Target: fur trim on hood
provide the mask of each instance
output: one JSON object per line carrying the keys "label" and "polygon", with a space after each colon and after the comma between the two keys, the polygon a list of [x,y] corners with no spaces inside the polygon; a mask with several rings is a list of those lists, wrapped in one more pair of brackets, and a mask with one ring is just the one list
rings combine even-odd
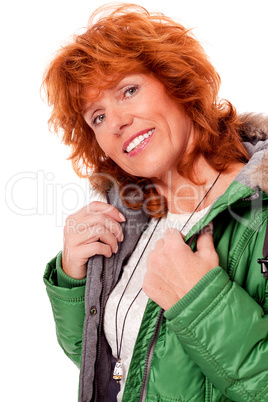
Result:
{"label": "fur trim on hood", "polygon": [[241,132],[243,140],[252,142],[255,141],[263,141],[267,139],[268,139],[268,117],[261,114],[247,113],[249,114],[242,114],[240,117],[243,124]]}
{"label": "fur trim on hood", "polygon": [[245,180],[241,180],[246,182],[246,184],[253,188],[258,187],[265,192],[268,193],[268,117],[261,114],[248,113],[241,116],[243,123],[241,131],[244,146],[245,146],[251,157],[250,161],[237,177],[241,176],[245,178],[245,174],[249,177]]}

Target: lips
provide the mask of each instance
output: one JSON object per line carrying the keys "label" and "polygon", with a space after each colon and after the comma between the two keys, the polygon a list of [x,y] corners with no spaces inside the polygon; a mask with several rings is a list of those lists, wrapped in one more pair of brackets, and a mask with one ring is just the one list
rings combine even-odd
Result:
{"label": "lips", "polygon": [[149,138],[154,133],[155,129],[153,128],[154,129],[144,130],[134,135],[127,140],[123,145],[123,152],[129,153],[137,148],[145,142],[147,143]]}

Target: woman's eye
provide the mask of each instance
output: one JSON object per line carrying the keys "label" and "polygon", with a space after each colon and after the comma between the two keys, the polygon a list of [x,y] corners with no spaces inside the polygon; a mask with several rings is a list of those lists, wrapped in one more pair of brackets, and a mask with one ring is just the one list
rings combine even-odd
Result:
{"label": "woman's eye", "polygon": [[133,86],[133,87],[128,88],[124,93],[127,98],[133,96],[137,91],[137,87]]}
{"label": "woman's eye", "polygon": [[97,125],[101,124],[105,117],[105,114],[103,114],[96,116],[93,120],[93,122],[92,120],[93,125],[97,126]]}

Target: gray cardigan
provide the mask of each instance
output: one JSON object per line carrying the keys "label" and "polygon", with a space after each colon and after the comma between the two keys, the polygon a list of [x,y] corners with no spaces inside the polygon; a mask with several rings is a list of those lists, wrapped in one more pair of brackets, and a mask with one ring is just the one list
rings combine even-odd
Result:
{"label": "gray cardigan", "polygon": [[[132,253],[141,235],[148,225],[149,219],[147,215],[141,210],[134,210],[126,207],[119,195],[118,188],[114,185],[109,192],[107,196],[108,203],[113,205],[121,211],[126,218],[126,222],[121,223],[124,234],[124,241],[120,243],[118,252],[108,259],[100,255],[97,255],[89,259],[88,263],[87,280],[85,299],[86,316],[84,325],[83,348],[80,377],[79,402],[100,401],[105,400],[105,397],[110,379],[111,369],[111,351],[103,332],[103,324],[102,326],[104,307],[110,293],[118,281],[122,267],[125,263]],[[94,388],[96,393],[93,395]],[[101,381],[97,380],[101,377]]]}

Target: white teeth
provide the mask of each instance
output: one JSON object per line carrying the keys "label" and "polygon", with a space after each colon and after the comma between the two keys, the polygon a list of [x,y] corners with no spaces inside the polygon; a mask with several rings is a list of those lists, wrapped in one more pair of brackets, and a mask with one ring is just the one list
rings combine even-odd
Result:
{"label": "white teeth", "polygon": [[135,146],[139,145],[140,141],[140,137],[136,137],[133,142],[135,145]]}
{"label": "white teeth", "polygon": [[153,128],[152,130],[148,131],[148,133],[141,135],[137,137],[130,143],[126,149],[127,154],[128,153],[134,149],[136,147],[144,140],[146,139],[153,134],[154,130]]}

